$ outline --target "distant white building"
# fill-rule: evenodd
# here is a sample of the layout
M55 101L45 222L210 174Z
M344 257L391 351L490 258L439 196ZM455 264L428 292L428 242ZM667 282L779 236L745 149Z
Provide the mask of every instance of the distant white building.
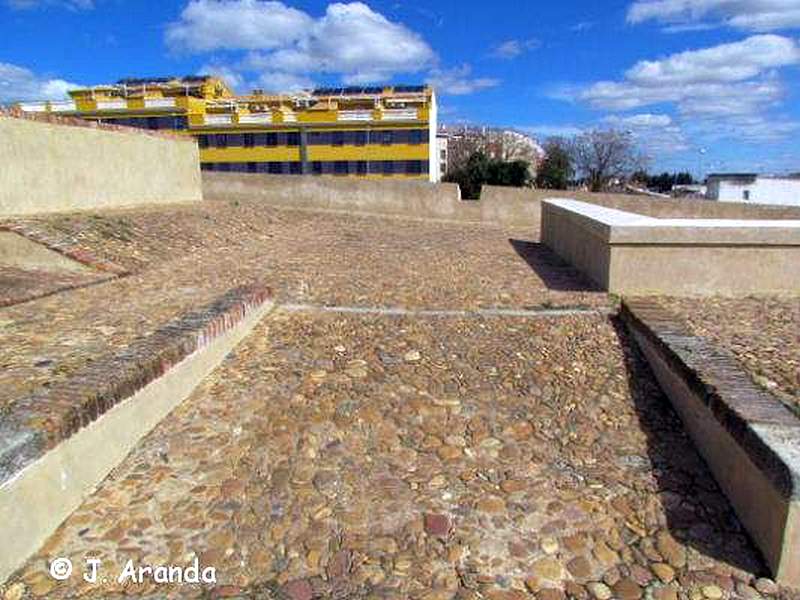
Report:
M793 205L800 206L800 177L781 177L752 174L710 174L707 179L707 199L722 201L782 205Z
M433 181L437 182L441 180L443 176L447 173L448 167L448 136L442 133L438 133L436 137L436 157L437 167Z

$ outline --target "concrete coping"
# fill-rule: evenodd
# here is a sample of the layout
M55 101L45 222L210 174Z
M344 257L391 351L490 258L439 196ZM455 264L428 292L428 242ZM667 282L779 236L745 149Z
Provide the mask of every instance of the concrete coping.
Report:
M650 244L780 246L791 246L800 245L800 220L757 220L721 219L658 218L601 206L576 200L550 198L543 201L546 206L568 213L575 223L611 244Z
M758 387L733 357L705 339L690 332L686 324L651 299L624 300L621 312L623 320L649 340L703 402L717 421L731 436L772 483L784 498L800 501L800 419L769 392Z
M180 317L149 335L135 340L123 350L91 363L68 379L18 399L6 410L0 423L0 487L48 452L103 416L108 411L162 376L184 360L208 346L216 339L235 327L251 313L267 303L272 294L267 287L243 286L229 290L208 306Z

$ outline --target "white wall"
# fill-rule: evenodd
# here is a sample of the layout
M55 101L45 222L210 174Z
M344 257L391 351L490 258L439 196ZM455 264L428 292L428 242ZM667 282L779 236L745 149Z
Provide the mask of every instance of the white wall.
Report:
M429 113L429 181L436 183L440 182L442 175L439 170L437 137L438 129L438 109L435 91L432 90Z
M750 203L800 206L800 179L757 178L753 183L743 183L734 181L718 180L712 180L709 184L708 197L713 200ZM745 192L749 192L749 199L745 199Z

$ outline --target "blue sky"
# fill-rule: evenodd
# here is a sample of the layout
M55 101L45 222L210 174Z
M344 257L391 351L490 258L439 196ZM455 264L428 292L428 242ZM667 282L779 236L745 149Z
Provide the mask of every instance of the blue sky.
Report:
M69 86L111 82L123 77L212 72L226 76L241 92L256 87L278 91L338 83L431 82L439 92L442 121L513 127L544 137L600 127L613 127L631 132L651 159L651 170L678 169L713 171L800 171L800 0L563 0L559 2L376 0L365 3L334 3L306 0L0 0L0 102L61 96Z

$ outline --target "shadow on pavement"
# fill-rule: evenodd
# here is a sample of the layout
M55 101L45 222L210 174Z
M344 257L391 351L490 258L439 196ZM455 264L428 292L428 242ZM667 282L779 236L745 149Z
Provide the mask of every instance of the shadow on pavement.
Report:
M540 243L513 239L509 239L510 244L521 258L523 258L549 289L557 291L590 292L598 292L603 291L577 270L563 260L551 250Z
M758 550L750 540L729 503L685 430L679 417L660 388L644 357L622 322L617 318L611 318L624 353L629 387L641 427L647 438L648 453L659 496L666 518L668 530L675 539L709 557L758 576L768 576L768 572Z

